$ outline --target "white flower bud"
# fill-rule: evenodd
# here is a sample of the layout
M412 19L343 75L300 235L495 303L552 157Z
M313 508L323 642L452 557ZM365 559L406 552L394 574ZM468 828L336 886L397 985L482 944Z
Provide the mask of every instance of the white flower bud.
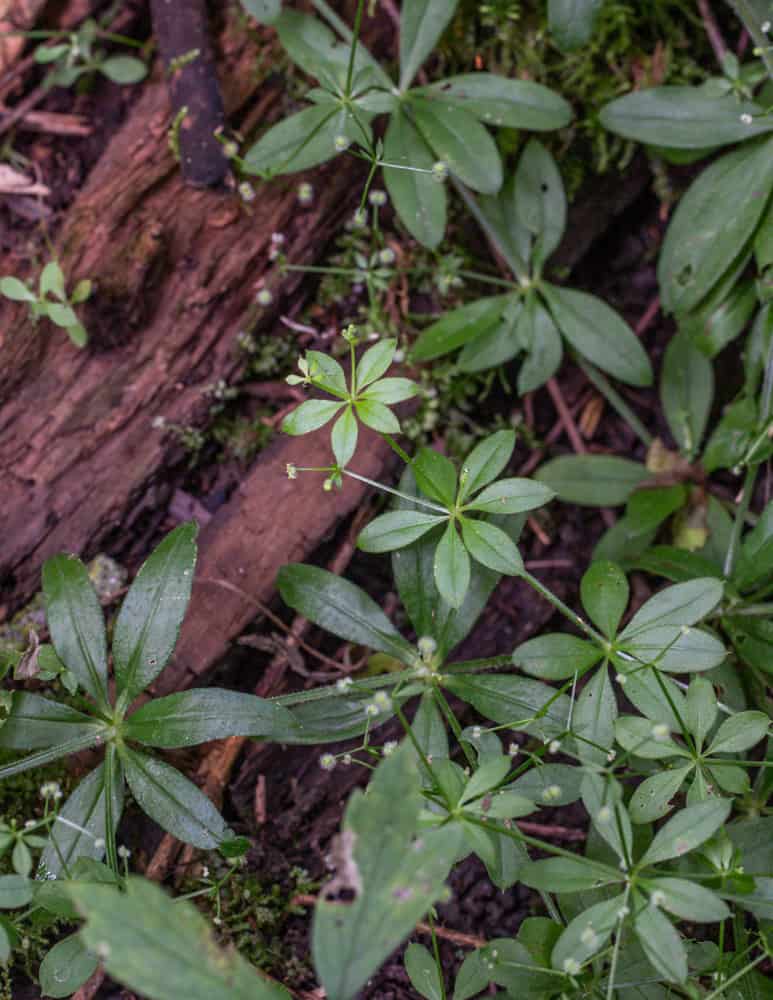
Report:
M322 769L328 771L332 771L336 765L336 759L334 755L330 753L323 753L319 759L319 764Z
M580 963L576 959L569 957L564 960L563 965L564 972L571 976L579 974L581 967Z
M307 207L312 204L314 196L314 190L312 185L308 182L304 182L299 185L297 192L297 197L299 202L303 207Z
M670 732L668 725L662 722L660 723L656 723L652 728L651 735L654 740L661 742L666 740L669 738Z

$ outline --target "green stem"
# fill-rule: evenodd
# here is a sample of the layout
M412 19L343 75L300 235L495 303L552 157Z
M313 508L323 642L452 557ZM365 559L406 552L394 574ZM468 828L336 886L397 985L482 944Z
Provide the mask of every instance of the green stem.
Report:
M618 414L628 425L647 448L652 444L653 438L634 411L600 371L575 352L571 352L574 360L583 371L589 380Z
M466 270L459 270L459 276L480 282L500 287L504 287L514 291L522 292L522 287L515 282L474 271Z
M104 770L105 818L105 832L106 850L109 867L119 876L116 840L115 816L113 814L113 788L116 772L116 748L114 744L109 744L105 755Z
M607 644L606 639L597 631L572 610L537 579L524 568L518 575L523 579L534 589L590 638L604 648Z
M618 961L621 939L622 924L624 917L619 919L610 965L609 978L607 992L607 1000L614 1000L615 993L614 984ZM630 893L631 886L629 881L626 885L621 911L625 911Z
M353 472L347 469L342 469L342 474L350 477L367 484L381 491L389 493L409 502L425 507L448 517L450 512L447 509L415 496L409 495L361 475Z
M730 539L724 563L723 574L728 579L732 576L740 543L743 522L751 500L758 473L759 466L752 466L747 469L739 502L737 506Z
M434 694L436 702L442 713L446 718L453 733L464 754L468 764L474 769L476 765L475 755L466 742L462 738L462 730L460 725L447 700L440 689L436 687Z
M433 920L432 911L430 911L427 917L431 932L433 951L441 994L441 1000L446 1000L446 992L443 971L443 966L441 962L438 940L435 931L434 918Z
M384 433L382 436L386 442L401 459L406 465L411 465L412 460L408 454L404 450L390 435Z
M357 44L360 32L364 4L364 0L359 0L355 16L355 20L350 47L349 61L347 71L346 87L345 92L347 98L351 98L351 88L353 77Z
M762 952L758 957L734 974L715 990L705 997L704 1000L715 1000L725 993L728 987L745 976L765 959L766 955Z

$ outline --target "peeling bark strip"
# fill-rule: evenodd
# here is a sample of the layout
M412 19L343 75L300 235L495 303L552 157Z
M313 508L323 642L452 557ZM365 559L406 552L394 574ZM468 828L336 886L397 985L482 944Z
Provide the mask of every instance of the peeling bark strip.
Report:
M209 24L204 0L150 0L154 30L167 75L174 120L179 126L178 130L181 170L186 181L193 186L215 186L223 182L229 171L228 161L214 133L224 125L224 110L209 35Z
M210 407L205 389L219 379L230 380L241 364L233 343L253 311L256 286L272 266L267 258L273 231L285 233L288 257L298 262L310 262L357 204L361 164L348 157L314 174L315 202L310 211L300 210L296 197L297 178L260 187L248 210L234 197L185 186L168 145L169 105L164 79L149 80L123 129L112 140L65 219L57 248L69 284L89 276L98 286L84 316L92 339L86 350L76 351L61 331L44 322L33 328L23 308L5 304L0 311L0 618L39 589L41 562L60 551L92 555L117 528L129 538L138 515L164 505L169 477L157 485L157 472L180 458L180 448L152 426L156 416L184 425L202 423ZM256 46L236 27L222 38L224 98L229 115L245 108L255 89ZM265 87L247 113L262 120L277 116L275 92ZM296 293L302 278L291 276L282 282L283 297ZM261 544L271 544L271 531Z

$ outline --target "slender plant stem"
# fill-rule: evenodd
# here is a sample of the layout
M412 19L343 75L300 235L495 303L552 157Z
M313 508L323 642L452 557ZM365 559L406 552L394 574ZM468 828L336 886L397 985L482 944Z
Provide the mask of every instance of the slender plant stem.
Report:
M108 747L105 755L104 772L105 820L105 836L107 857L109 866L118 876L119 873L116 840L116 832L115 817L113 813L113 787L116 776L116 746L111 743Z
M591 382L612 407L623 419L646 447L652 445L653 437L630 406L599 370L576 353L572 352L573 358Z
M732 528L730 540L724 562L723 573L726 578L730 578L735 567L744 519L752 497L759 467L755 465L747 468L740 499L736 509L735 519Z
M529 572L523 568L519 575L534 589L590 638L604 647L607 643L606 639L596 630L579 616Z
M439 513L448 517L450 512L447 509L415 496L409 495L346 469L342 470L342 474L367 484L381 491L386 492Z

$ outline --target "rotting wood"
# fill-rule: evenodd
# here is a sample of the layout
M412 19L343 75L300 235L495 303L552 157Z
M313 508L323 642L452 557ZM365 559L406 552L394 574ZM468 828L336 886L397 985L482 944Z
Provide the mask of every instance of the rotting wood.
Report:
M273 231L284 232L288 256L300 263L310 261L355 206L361 163L349 157L314 173L315 203L307 212L298 208L295 178L260 186L248 210L234 197L184 186L167 140L171 116L164 81L158 75L147 83L125 126L113 139L68 214L57 244L70 284L86 276L96 280L97 290L84 315L92 340L86 351L75 351L64 334L45 323L34 329L21 308L5 306L0 335L0 467L4 485L0 524L0 616L23 603L37 589L42 561L59 550L88 555L96 551L118 524L126 536L147 510L160 508L172 483L158 483L158 473L180 457L180 448L152 426L156 416L183 425L200 423L208 413L207 386L232 377L240 365L234 342L253 311L256 286L270 273L269 248ZM224 100L231 115L243 111L255 91L256 47L243 30L232 29L221 40ZM259 121L271 116L278 91L266 85L249 113ZM283 281L278 307L285 309L303 279L293 274Z

